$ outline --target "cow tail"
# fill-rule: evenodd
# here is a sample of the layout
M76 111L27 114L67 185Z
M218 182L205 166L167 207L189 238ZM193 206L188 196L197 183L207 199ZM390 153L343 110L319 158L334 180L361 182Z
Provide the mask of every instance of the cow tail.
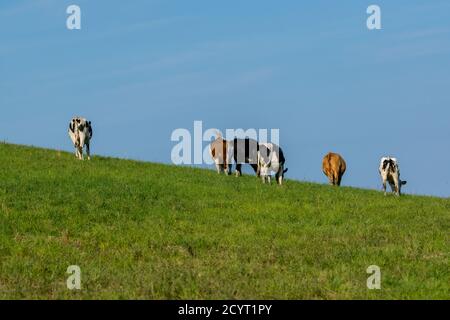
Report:
M90 137L91 139L93 136L93 131L91 123L91 121L89 121L88 124L88 129Z

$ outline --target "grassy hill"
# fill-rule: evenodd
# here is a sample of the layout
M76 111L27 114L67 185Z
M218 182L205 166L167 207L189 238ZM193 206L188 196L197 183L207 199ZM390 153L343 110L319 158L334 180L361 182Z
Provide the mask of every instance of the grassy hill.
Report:
M252 175L239 178L218 175L213 171L98 157L89 162L77 161L72 154L0 143L0 298L89 299L93 298L184 299L271 299L354 299L433 298L446 299L450 297L449 248L450 200L419 196L385 197L381 192L290 181L283 187L264 185ZM67 269L68 265L79 265L82 272L82 290L77 292L66 289ZM368 290L366 268L371 265L379 265L382 273L382 290Z

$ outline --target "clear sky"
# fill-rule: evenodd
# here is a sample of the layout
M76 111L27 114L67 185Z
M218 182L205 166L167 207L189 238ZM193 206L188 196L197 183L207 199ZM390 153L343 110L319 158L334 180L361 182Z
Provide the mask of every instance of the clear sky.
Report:
M279 128L281 145L287 158L288 178L326 183L327 179L321 171L321 159L328 150L342 153L349 167L342 185L381 189L378 166L381 155L393 155L399 159L402 176L409 184L403 188L405 193L450 196L450 0L338 1L194 0L190 1L150 0L117 1L109 0L1 0L0 5L0 141L68 150L73 150L67 132L68 122L73 115L82 115L92 120L94 127L93 153L142 160L169 163L173 143L169 138L175 128L193 129L193 120L202 120L205 128ZM66 7L71 4L80 5L82 12L82 30L69 31L66 27ZM382 30L369 31L366 26L367 6L378 4L382 11Z

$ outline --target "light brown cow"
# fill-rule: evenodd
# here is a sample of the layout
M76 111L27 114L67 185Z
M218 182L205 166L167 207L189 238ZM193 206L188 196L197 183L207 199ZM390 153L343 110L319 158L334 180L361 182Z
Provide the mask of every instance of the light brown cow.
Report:
M210 154L216 166L217 170L219 174L223 172L228 175L231 174L232 160L233 155L232 148L232 144L222 138L221 134L217 132L217 137L210 145Z
M340 186L342 177L346 170L346 163L342 157L338 154L329 152L323 159L322 168L324 173L329 179L330 184Z

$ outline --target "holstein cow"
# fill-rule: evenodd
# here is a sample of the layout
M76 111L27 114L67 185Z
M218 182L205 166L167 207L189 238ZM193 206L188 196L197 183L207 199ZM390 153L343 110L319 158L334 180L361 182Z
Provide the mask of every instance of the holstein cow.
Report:
M253 169L257 176L259 176L258 157L259 144L256 140L248 138L242 139L235 138L233 141L233 157L236 164L236 176L242 176L242 164L249 164Z
M267 180L270 184L271 180L271 173L274 172L276 180L279 185L282 185L284 177L284 174L289 170L284 168L285 164L285 158L282 149L278 146L272 143L259 143L258 159L259 173L264 184Z
M400 174L399 165L397 159L392 157L383 157L380 162L379 170L383 183L383 188L385 196L386 194L386 183L389 182L392 192L399 196L401 195L401 189L402 185L406 185L407 181L402 181L400 178Z
M346 170L346 163L344 159L338 154L329 152L323 159L322 168L324 173L329 179L330 184L336 186L340 186L342 178Z
M217 170L219 174L223 172L228 175L231 174L232 162L232 145L228 142L222 138L221 134L217 131L217 138L210 145L210 154L212 158L215 163Z
M78 159L82 160L84 159L83 154L83 149L86 145L86 152L89 161L90 159L90 142L93 136L91 121L86 120L85 118L78 117L74 117L69 124L69 128L68 132L71 139L74 145L75 149L75 154Z

